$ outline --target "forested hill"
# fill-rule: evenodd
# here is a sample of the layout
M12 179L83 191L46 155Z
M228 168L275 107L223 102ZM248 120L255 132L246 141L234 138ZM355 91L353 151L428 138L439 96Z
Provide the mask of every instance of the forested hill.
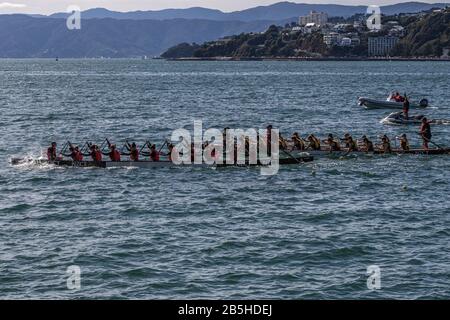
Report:
M206 43L201 45L184 43L171 48L161 56L165 58L193 57L200 58L223 57L245 58L272 57L325 57L329 56L340 57L367 57L367 40L369 36L378 36L368 32L359 32L360 44L352 47L328 46L324 43L321 31L309 33L291 32L289 27L281 27L272 25L265 33L245 33ZM391 56L415 57L420 56L442 56L443 48L450 47L450 8L437 12L431 12L427 14L411 16L407 15L397 16L388 16L383 18L383 22L396 21L406 29L406 35L392 52ZM357 32L350 25L347 32ZM381 31L379 35L385 35Z
M407 35L400 42L394 50L392 54L398 56L403 56L407 57L416 56L441 56L443 52L443 48L450 48L450 8L445 11L433 13L426 16L421 19L412 20L407 26Z

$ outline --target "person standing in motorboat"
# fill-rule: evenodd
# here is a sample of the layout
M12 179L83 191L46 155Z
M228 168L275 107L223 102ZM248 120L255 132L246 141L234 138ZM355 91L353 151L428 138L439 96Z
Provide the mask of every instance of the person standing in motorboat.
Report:
M423 146L425 150L428 150L429 149L428 144L431 140L432 136L430 123L425 116L422 120L422 123L420 128L420 132L419 132L422 137L423 141Z
M409 120L409 115L410 103L408 98L405 93L405 98L403 102L403 112L404 118L405 120Z

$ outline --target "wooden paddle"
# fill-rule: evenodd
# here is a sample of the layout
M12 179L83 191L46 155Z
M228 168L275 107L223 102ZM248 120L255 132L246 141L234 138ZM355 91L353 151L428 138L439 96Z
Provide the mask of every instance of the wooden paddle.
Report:
M422 133L419 133L420 136L428 142L434 145L439 149L443 150L447 148L444 148L437 144L432 141L424 136Z

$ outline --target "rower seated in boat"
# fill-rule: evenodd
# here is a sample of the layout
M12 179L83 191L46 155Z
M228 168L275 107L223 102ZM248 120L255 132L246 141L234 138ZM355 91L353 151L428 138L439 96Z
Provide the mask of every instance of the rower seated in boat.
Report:
M287 140L283 137L281 136L283 135L279 134L279 149L282 150L287 150L288 148ZM268 140L269 142L271 141L269 140Z
M382 144L381 142L380 149L385 153L392 153L392 149L390 139L385 135L383 135L381 139Z
M324 143L329 145L330 151L331 152L336 151L340 151L341 149L339 142L335 140L332 134L329 134L326 140L323 140Z
M112 144L109 146L110 150L108 154L108 157L109 155L111 161L116 162L120 162L121 160L121 155L117 148L115 144Z
M78 162L83 161L83 155L80 151L78 146L76 146L72 145L69 141L69 150L71 151L70 156L71 157L73 161L77 161Z
M171 143L169 143L168 146L168 154L167 152L168 160L171 161L172 161L172 152L176 151L175 150L175 148L173 144Z
M294 132L291 138L294 144L294 149L301 150L299 151L304 151L306 148L305 144L303 140L299 135L297 132Z
M408 139L406 135L407 134L402 134L399 139L400 143L401 150L405 151L409 151L410 149L410 147Z
M57 144L56 142L52 142L50 147L47 150L47 159L50 161L54 161L59 160L62 158L57 156Z
M306 149L317 150L321 151L321 144L319 139L312 134L310 134L307 138L307 142L308 140L309 144Z
M345 146L348 150L348 152L358 151L358 148L357 143L348 132L344 135L344 139L341 140L345 142Z
M365 135L361 138L363 145L363 151L368 152L374 152L374 147L373 142L368 139L366 135Z
M93 161L98 162L102 161L102 154L98 146L94 144L93 145L89 144L88 145L90 149L90 155Z
M124 153L125 155L129 155L131 161L139 161L139 151L135 142L134 142L130 145L127 141L125 144L126 149L130 152L128 153Z
M160 152L156 150L156 145L154 144L152 144L150 148L150 159L153 161L160 161Z

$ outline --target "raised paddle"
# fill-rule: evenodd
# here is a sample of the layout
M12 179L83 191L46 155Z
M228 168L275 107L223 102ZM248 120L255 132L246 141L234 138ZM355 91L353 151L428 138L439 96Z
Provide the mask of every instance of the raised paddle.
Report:
M158 153L160 153L162 149L166 144L167 142L167 138L164 143L160 148L158 151Z
M142 152L145 147L150 145L150 141L148 140L147 140L140 149L139 152L140 154Z

